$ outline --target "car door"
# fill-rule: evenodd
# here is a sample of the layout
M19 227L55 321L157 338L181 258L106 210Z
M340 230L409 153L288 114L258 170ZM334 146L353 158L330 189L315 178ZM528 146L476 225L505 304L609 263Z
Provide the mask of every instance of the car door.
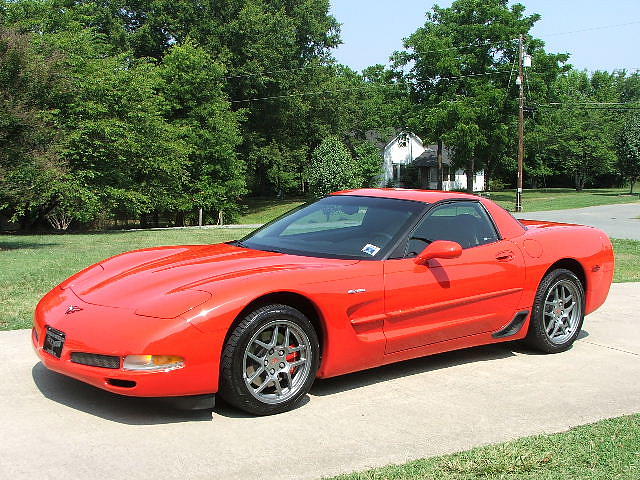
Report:
M499 330L510 322L516 313L524 282L523 257L515 244L501 239L500 235L484 207L477 201L455 201L434 206L409 235L400 258L394 258L384 261L385 309L384 331L386 338L385 354L471 335ZM414 258L430 243L437 240L446 240L458 242L463 248L461 257L451 259L431 259L427 265L417 265Z

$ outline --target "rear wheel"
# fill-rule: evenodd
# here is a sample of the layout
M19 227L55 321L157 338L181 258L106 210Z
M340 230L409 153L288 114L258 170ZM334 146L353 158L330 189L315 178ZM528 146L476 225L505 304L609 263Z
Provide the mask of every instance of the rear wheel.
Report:
M547 274L543 279L539 287L535 298L533 312L526 342L531 346L547 353L556 353L568 350L579 334L583 324L585 307L585 297L583 285L573 272L565 269L556 269Z
M247 412L258 415L267 415L279 413L290 409L303 397L307 394L315 378L319 360L319 348L317 335L312 324L300 311L285 305L267 305L250 313L235 327L224 348L222 359L222 378L220 394L229 403Z

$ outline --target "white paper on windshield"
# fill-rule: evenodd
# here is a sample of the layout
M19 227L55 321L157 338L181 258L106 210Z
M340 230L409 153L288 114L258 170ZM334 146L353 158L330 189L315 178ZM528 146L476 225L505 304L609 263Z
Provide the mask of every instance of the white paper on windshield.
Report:
M367 244L361 251L371 256L375 256L380 250L380 247L371 244Z

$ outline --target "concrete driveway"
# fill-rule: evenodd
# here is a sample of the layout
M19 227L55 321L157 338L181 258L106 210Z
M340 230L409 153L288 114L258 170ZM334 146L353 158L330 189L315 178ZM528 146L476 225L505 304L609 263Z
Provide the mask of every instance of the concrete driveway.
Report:
M571 223L594 226L603 230L612 238L631 239L640 240L640 203L632 203L628 204L607 205L574 209L518 213L516 217L521 219L542 220Z
M533 434L565 430L573 426L640 411L640 324L637 320L640 307L640 284L615 284L605 307L587 318L583 334L570 351L557 355L540 355L512 344L482 347L420 359L316 383L305 404L290 413L257 419L222 405L212 412L179 412L150 400L120 398L43 369L30 347L29 331L0 332L0 477L14 480L39 478L98 479L117 478L154 479L310 479L446 453Z

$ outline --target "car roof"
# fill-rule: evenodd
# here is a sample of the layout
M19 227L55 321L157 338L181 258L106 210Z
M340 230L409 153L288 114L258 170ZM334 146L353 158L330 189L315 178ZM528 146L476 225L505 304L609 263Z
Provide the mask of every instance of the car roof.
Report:
M361 189L346 190L333 193L332 195L343 195L362 196L388 198L417 201L428 203L432 203L443 200L452 199L471 199L478 200L479 196L458 192L448 192L433 190L405 189L400 188L367 188Z

